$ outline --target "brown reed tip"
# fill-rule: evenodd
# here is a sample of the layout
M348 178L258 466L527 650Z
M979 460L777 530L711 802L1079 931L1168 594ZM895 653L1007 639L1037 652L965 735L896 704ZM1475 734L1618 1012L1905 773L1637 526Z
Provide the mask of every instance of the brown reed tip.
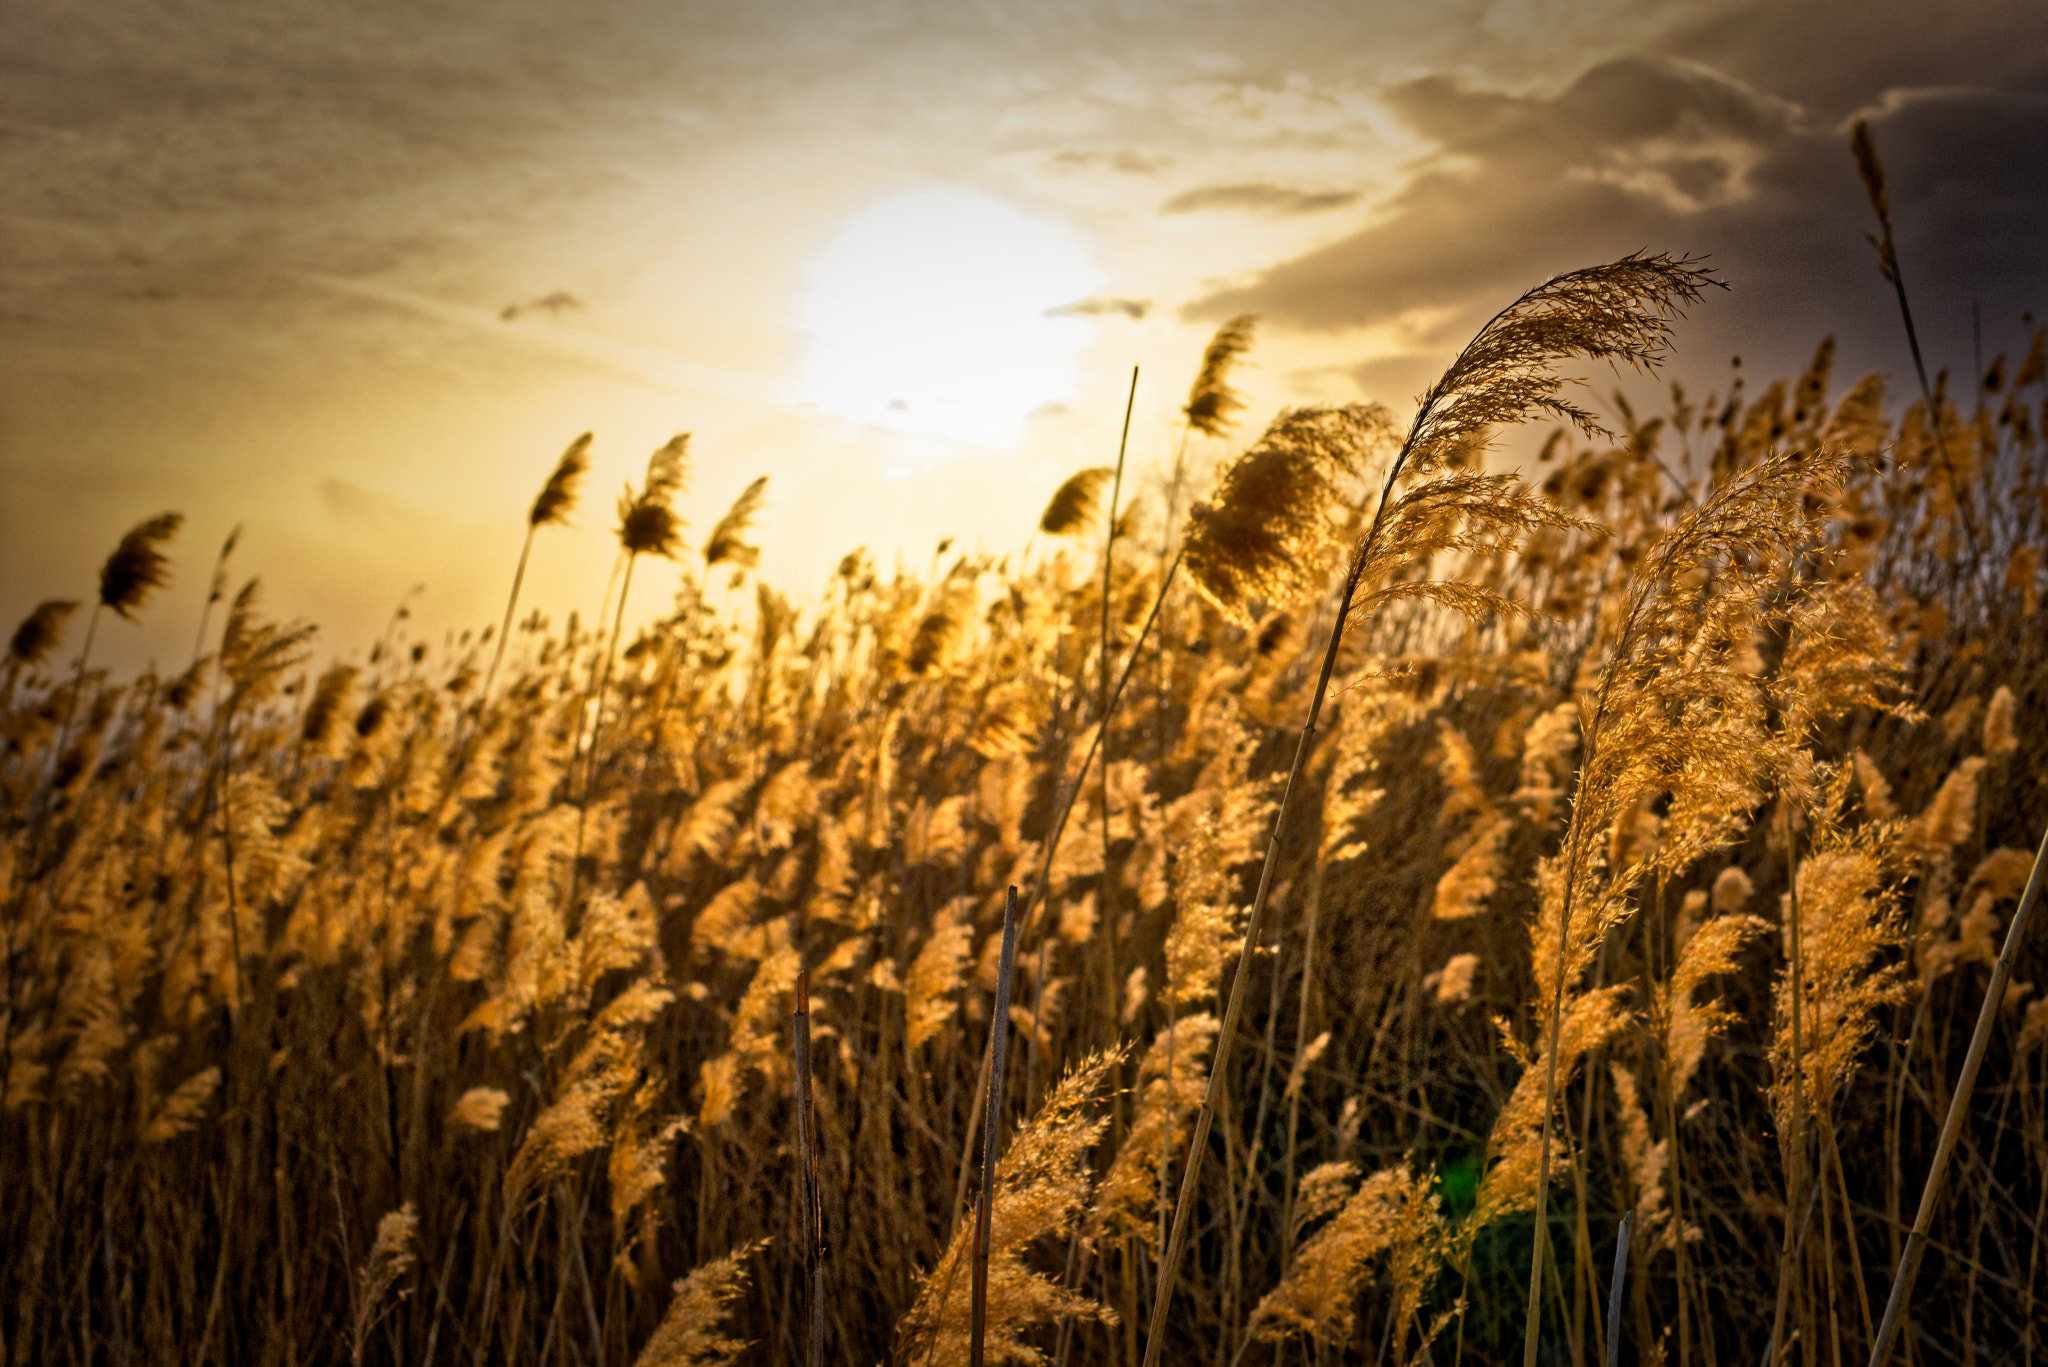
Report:
M100 581L100 602L124 618L141 606L151 591L166 584L169 578L169 558L158 548L180 530L185 516L178 512L165 512L138 524L125 535L103 565Z
M618 531L621 547L631 555L649 554L672 556L681 546L682 521L672 507L673 498L685 488L689 434L678 434L650 457L645 483L637 496L629 483L618 505L620 524Z
M1064 537L1081 533L1093 520L1101 488L1115 472L1110 466L1082 468L1063 482L1046 506L1040 520L1040 530L1048 535Z
M728 511L713 528L705 543L704 556L707 568L723 562L750 569L759 565L760 548L744 540L764 500L768 477L764 475L756 478L748 485Z
M75 600L48 600L41 603L19 624L10 641L9 658L17 669L27 669L43 662L61 639L66 622L79 606Z
M579 492L580 482L589 469L593 434L586 432L575 439L564 452L533 504L529 516L530 527L554 524L566 524L568 514L573 511Z
M1228 384L1230 373L1252 345L1257 318L1255 314L1241 314L1228 321L1212 336L1183 412L1190 427L1209 436L1224 436L1233 425L1233 416L1247 405L1243 395Z

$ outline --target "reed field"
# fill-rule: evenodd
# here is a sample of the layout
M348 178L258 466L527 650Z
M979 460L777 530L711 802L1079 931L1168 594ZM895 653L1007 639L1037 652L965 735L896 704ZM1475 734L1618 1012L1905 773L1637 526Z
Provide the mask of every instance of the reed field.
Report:
M1675 385L1656 414L1559 377L1656 368L1713 276L1694 261L1641 255L1557 277L1504 306L1416 405L1291 408L1257 430L1229 381L1255 324L1223 328L1193 380L1172 469L1086 468L1054 491L1032 542L1007 557L941 548L922 574L852 550L822 592L791 599L753 575L761 481L714 528L685 528L672 508L694 454L679 436L605 520L581 487L591 439L572 443L507 541L617 534L618 570L579 617L552 624L510 595L502 623L346 664L310 626L277 618L231 553L181 542L174 512L121 536L97 584L64 585L13 634L0 691L5 980L0 1006L0 1361L28 1363L1173 1363L1863 1363L1907 1261L1894 1362L2048 1363L2048 934L2038 917L2001 963L2048 820L2048 337L1970 377L1837 376L1827 342L1800 376L1706 395ZM214 585L189 670L113 678L91 656L115 617L145 614L173 566ZM1517 476L1488 447L1515 423L1553 431ZM674 591L670 610L627 633L628 606Z

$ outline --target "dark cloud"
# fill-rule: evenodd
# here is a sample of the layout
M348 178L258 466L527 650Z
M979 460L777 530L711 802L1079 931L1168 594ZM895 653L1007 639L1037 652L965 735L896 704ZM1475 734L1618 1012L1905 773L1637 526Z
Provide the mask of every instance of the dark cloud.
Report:
M1360 198L1358 191L1310 191L1263 182L1249 182L1198 187L1175 196L1161 206L1160 213L1169 215L1211 211L1238 211L1273 217L1291 217L1315 214L1349 206Z
M1061 317L1065 316L1084 317L1120 316L1135 321L1142 321L1153 308L1151 300L1103 297L1091 297L1049 310L1047 316Z
M526 314L544 313L552 317L560 317L563 313L579 310L588 307L581 298L565 290L557 290L528 301L506 305L498 314L500 321L511 322Z
M1462 334L1482 311L1557 272L1644 248L1709 256L1736 291L1703 307L1691 345L1738 346L1766 366L1783 367L1829 330L1844 334L1850 364L1893 364L1897 326L1861 235L1870 219L1841 125L1720 71L1667 58L1634 57L1597 64L1548 99L1466 87L1441 76L1413 81L1389 93L1389 107L1435 146L1368 228L1196 302L1186 312L1200 320L1255 310L1277 324L1318 331L1404 320L1430 352ZM1872 97L1868 109L1880 149L1891 164L1893 206L1909 285L1953 355L1956 325L1974 299L2001 318L2043 305L2048 270L2048 80L2025 89L1923 89Z

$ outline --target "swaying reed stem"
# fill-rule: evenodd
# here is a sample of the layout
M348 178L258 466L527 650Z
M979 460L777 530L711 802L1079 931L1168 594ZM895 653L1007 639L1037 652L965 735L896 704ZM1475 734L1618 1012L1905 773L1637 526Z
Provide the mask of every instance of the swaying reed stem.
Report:
M565 905L573 908L578 888L590 796L595 782L602 718L609 678L616 653L637 553L628 551L626 559L613 629L609 636L600 674L591 724L589 752L585 765L585 776L578 808L578 819L568 896Z
M504 656L537 527L531 523L523 540L505 612L495 645L493 656L477 696L481 721L482 710L488 703L492 686Z
M88 627L75 670L73 682L51 754L51 763L30 844L31 852L35 849L37 836L41 834L41 820L47 813L49 804L54 802L56 785L64 751L75 716L85 674L103 605L96 602L88 619Z
M1011 884L1007 890L994 1022L991 1029L992 1069L987 1104L983 1166L972 1263L972 1289L969 1367L984 1367L987 1286L993 1192L1000 1142L1000 1125L1017 926L1017 888Z
M1624 1213L1617 1236L1617 1244L1606 1319L1606 1367L1618 1367L1620 1359L1620 1318L1627 1271L1633 1212Z
M1941 415L1927 374L1899 262L1890 211L1885 171L1870 134L1867 120L1858 120L1852 131L1852 150L1882 234L1867 234L1879 256L1879 272L1894 288L1909 348L1948 487L1969 540L1972 554L1972 578L1977 573L1982 553L1979 536L1970 504L1964 500L1946 441ZM1982 384L1982 369L1979 365L1977 379Z
M1039 874L1031 899L1026 903L1020 935L1029 931L1046 899L1045 890L1049 882L1051 866L1081 788L1099 750L1108 719L1113 715L1182 562L1182 554L1177 553L1165 574L1147 618L1110 695L1103 725L1099 727L1078 771L1059 806L1059 814L1044 849ZM982 1057L974 1107L970 1111L960 1164L960 1173L949 1230L957 1226L964 1208L968 1167L977 1136L981 1110L988 1092L993 1049L993 1036ZM1043 998L1046 942L1041 938L1038 972L1034 987L1031 1037L1027 1040L1026 1085L1029 1092L1035 1073L1040 1006Z
M1098 726L1097 741L1103 752L1100 770L1101 828L1103 866L1098 882L1098 911L1107 926L1106 982L1112 1004L1118 983L1119 953L1118 918L1108 902L1112 885L1110 869L1110 809L1108 735L1110 699L1111 611L1114 548L1121 487L1139 368L1133 366L1107 514L1104 550L1101 611ZM1043 978L1048 937L1041 937L1038 968L1040 982Z
M810 1283L809 1367L823 1367L824 1296L823 1273L824 1240L818 1180L810 1046L809 970L803 967L798 971L793 1018L800 1181L803 1193L803 1217L807 1243L805 1254Z
M1955 1089L1913 1227L1907 1240L1869 1361L1869 1367L1884 1367L1900 1329L1906 1305L1926 1246L1945 1175L1966 1118L1969 1102L2027 923L2040 896L2048 861L2048 831L2044 831L2042 842L1989 983L1961 1073Z
M196 667L202 655L213 605L222 599L226 585L225 570L227 562L238 542L240 527L237 523L225 540L218 554L209 583L209 590L203 604L191 664Z
M1336 613L1309 710L1277 808L1221 1029L1218 1033L1163 1257L1148 1331L1143 1367L1157 1367L1164 1341L1166 1324L1184 1250L1215 1108L1242 1011L1288 811L1316 733L1353 600L1381 529L1395 483L1432 408L1427 401L1418 413L1410 437L1391 463L1370 528L1355 552L1336 605Z
M1792 1099L1789 1132L1786 1137L1787 1169L1786 1219L1782 1242L1771 1343L1781 1343L1791 1287L1795 1232L1791 1213L1797 1206L1804 1175L1803 1096L1804 1066L1803 1036L1804 992L1802 928L1797 886L1798 867L1788 799L1781 798L1781 823L1787 845L1792 1019Z

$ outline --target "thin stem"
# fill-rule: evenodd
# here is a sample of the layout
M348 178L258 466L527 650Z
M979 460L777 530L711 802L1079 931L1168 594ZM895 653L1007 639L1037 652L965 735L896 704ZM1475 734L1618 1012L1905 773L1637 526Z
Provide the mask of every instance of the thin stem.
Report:
M478 694L479 711L488 704L493 683L504 656L537 527L530 523L523 541L505 611L491 662Z
M1802 931L1798 894L1798 867L1788 799L1781 797L1781 823L1787 846L1789 888L1788 905L1791 968L1792 1104L1786 1144L1788 1151L1786 1209L1787 1213L1778 1272L1778 1283L1771 1341L1780 1343L1792 1285L1791 1261L1794 1248L1794 1228L1790 1212L1797 1208L1804 1167L1803 1122L1803 1031L1804 997Z
M1102 868L1098 878L1098 912L1106 923L1108 954L1105 961L1108 989L1107 1000L1114 1002L1120 956L1120 939L1116 914L1109 901L1113 884L1109 865L1111 848L1108 732L1110 717L1111 615L1114 553L1121 486L1139 369L1133 365L1107 516L1104 548L1099 643L1099 718L1098 741L1103 753L1099 772ZM1041 990L1034 988L1034 1002ZM1047 939L1041 938L1041 950Z
M1608 1367L1618 1367L1620 1356L1620 1320L1624 1286L1626 1282L1633 1212L1624 1213L1619 1229L1606 1318L1605 1361Z
M1964 1065L1951 1101L1912 1231L1908 1237L1869 1362L1871 1367L1881 1367L1888 1361L1927 1242L1944 1179L1968 1112L1968 1105L2026 925L2039 899L2048 857L2048 832L2045 832L2027 884L1986 991Z
M631 580L638 554L628 552L615 613L615 622L603 659L592 720L588 755L585 765L585 779L578 807L578 820L567 906L573 907L580 880L580 869L590 797L595 781L603 714L609 678L623 625L623 618L629 596Z
M1340 650L1345 625L1364 570L1383 523L1394 484L1431 409L1427 403L1418 414L1410 437L1390 467L1370 529L1353 557L1342 588L1316 688L1276 812L1223 1021L1212 1056L1210 1071L1189 1151L1168 1242L1159 1271L1159 1284L1148 1331L1144 1367L1158 1367L1166 1323L1190 1224L1195 1192L1199 1183L1218 1094L1222 1086L1244 1001L1277 863L1281 837L1294 794L1311 749Z
M993 1059L987 1107L981 1189L974 1242L969 1367L983 1367L987 1309L986 1303L991 1231L991 1211L1001 1135L1001 1113L1011 991L1017 932L1017 887L1010 885L1007 891L995 1013L991 1034Z
M818 1157L815 1142L810 1043L809 970L801 967L798 974L793 1022L800 1180L803 1197L803 1217L807 1243L804 1254L811 1281L810 1312L809 1367L823 1367L824 1302L822 1265L824 1246L817 1174Z

